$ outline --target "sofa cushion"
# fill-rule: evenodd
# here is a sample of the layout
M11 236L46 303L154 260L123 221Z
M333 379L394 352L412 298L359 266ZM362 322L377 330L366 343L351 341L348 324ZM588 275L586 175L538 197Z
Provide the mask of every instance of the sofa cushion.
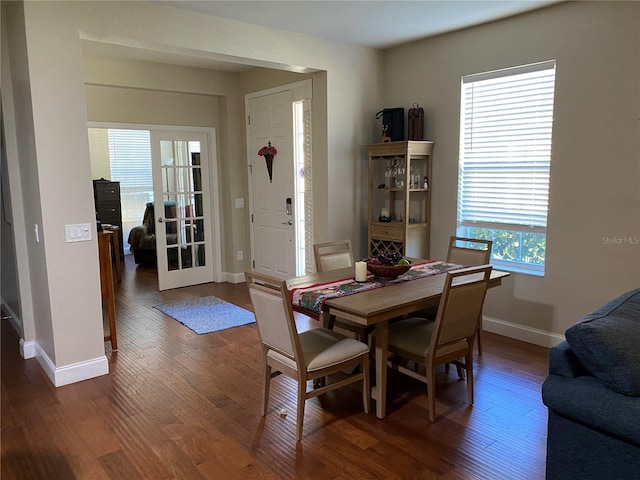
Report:
M622 295L582 318L579 322L570 327L565 334L567 341L578 358L589 371L612 389L622 394L632 396L640 396L640 287Z

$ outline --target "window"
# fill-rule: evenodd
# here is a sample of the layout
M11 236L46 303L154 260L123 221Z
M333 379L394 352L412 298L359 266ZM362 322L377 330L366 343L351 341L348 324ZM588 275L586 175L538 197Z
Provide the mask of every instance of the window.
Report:
M122 217L123 224L129 223L140 224L144 213L146 203L153 201L153 187L151 153L150 132L147 130L107 129L111 176L111 180L120 181Z
M553 111L555 72L555 61L541 63L466 76L462 79L457 235L493 240L492 263L502 269L540 275L544 275Z

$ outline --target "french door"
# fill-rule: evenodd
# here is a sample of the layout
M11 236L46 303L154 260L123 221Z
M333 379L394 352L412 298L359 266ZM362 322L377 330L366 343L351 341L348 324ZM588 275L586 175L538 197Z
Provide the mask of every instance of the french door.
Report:
M159 289L163 290L214 281L211 218L211 213L208 158L210 141L208 134L188 131L153 130L151 134L152 168L153 176L157 265Z

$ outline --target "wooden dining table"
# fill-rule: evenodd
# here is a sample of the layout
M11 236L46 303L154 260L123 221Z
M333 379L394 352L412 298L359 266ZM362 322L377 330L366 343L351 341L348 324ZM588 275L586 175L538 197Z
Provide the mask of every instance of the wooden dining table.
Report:
M326 298L320 316L324 327L330 326L336 317L347 319L362 325L369 326L373 325L375 329L375 384L372 389L371 396L376 402L376 414L378 418L384 418L386 413L387 360L386 355L388 340L388 320L438 305L444 288L445 274L437 274L404 282L385 285L381 287L333 298ZM355 272L354 266L325 272L296 277L287 280L288 289L302 288L353 277ZM502 279L509 276L508 272L493 270L488 287L493 288L501 285Z

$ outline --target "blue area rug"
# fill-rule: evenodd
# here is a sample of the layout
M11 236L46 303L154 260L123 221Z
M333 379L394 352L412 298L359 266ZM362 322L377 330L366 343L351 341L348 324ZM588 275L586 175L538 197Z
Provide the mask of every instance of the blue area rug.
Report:
M153 306L157 309L170 316L199 334L203 334L248 324L256 321L253 313L247 310L213 296L209 296L170 304Z

